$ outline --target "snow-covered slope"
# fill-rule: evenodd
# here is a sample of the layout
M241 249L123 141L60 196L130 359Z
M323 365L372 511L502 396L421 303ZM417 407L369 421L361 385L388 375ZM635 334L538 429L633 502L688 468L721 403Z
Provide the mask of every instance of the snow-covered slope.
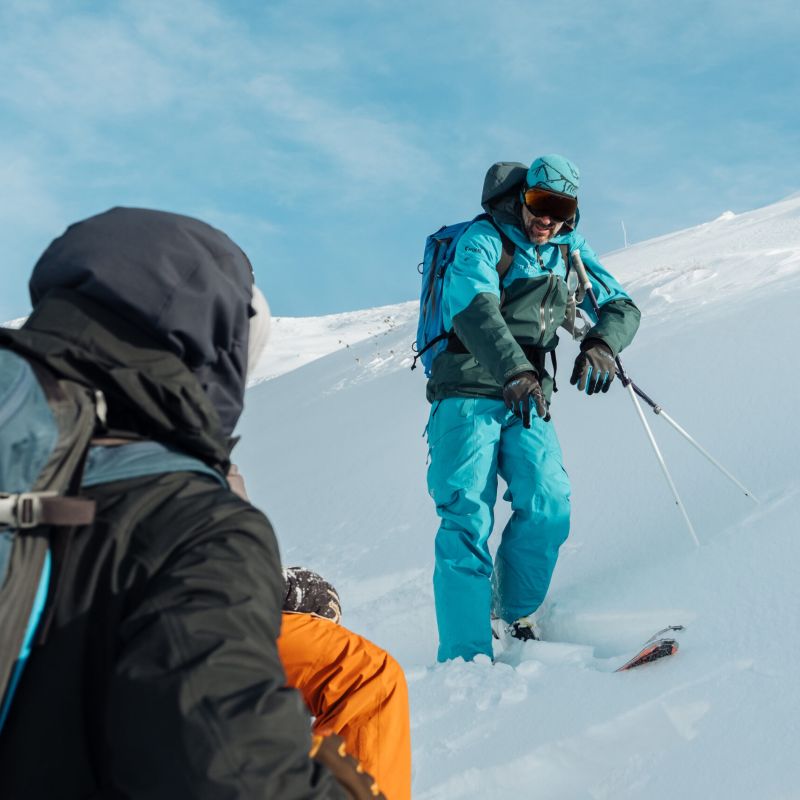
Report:
M251 375L250 386L297 368L331 353L349 349L354 345L366 339L377 339L382 336L388 336L393 329L407 323L417 314L418 303L411 302L402 304L320 317L295 318L289 317L273 317L271 325L269 347Z
M249 389L237 457L253 497L275 524L286 563L316 567L341 589L346 624L391 650L407 670L411 694L416 798L650 798L758 798L778 800L800 797L800 767L795 756L800 687L797 679L800 546L796 533L800 487L795 315L800 296L800 197L762 209L718 220L609 255L604 261L626 284L645 314L640 334L623 359L632 377L762 500L756 506L659 418L647 413L702 544L695 548L669 493L629 397L618 385L599 398L582 396L568 385L569 365L577 347L567 340L559 347L561 388L552 408L573 485L573 527L540 620L547 640L502 653L501 662L435 665L436 632L430 582L436 517L425 487L426 466L424 377L408 370L415 323L413 303L300 323L282 320L274 327L279 354L259 365L259 377L282 374ZM686 624L678 656L632 673L611 674L614 659L666 624ZM508 516L500 502L495 540Z

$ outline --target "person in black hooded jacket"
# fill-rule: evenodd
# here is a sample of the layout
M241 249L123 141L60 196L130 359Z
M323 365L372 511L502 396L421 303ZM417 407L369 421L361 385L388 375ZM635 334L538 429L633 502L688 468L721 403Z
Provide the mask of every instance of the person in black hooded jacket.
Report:
M65 532L54 548L54 584L48 601L51 616L46 637L32 651L0 739L0 796L5 800L240 798L339 798L348 796L325 768L310 758L310 720L298 693L287 687L276 647L285 590L275 538L267 518L227 487L231 436L243 406L253 274L247 257L225 234L197 220L154 210L116 208L71 226L38 260L30 283L33 311L21 331L0 330L0 340L64 376L103 391L107 404L107 430L98 432L87 459L82 493L97 502L95 523Z

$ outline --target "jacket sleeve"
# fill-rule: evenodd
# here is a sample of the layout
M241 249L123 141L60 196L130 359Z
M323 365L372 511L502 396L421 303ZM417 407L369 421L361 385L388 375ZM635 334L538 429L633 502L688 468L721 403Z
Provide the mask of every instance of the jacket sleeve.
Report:
M453 263L446 273L444 292L445 298L445 328L452 327L460 340L481 366L489 372L498 384L503 385L509 378L522 372L534 369L511 334L500 310L500 281L496 266L502 251L501 239L490 223L479 220L459 238Z
M586 334L585 339L600 339L607 344L615 356L631 343L639 327L641 313L632 300L612 274L603 266L595 253L582 236L576 235L575 239L600 309L600 315L598 320L587 295L579 306L595 324Z
M128 601L121 623L110 694L109 751L106 761L115 790L132 800L173 800L178 797L229 798L345 798L344 793L325 769L309 759L311 721L298 692L287 687L276 644L280 629L284 587L277 546L270 524L261 513L220 486L198 491L196 478L147 520L146 536L172 543L170 547L143 548L148 553L161 551L161 563L141 564L143 579Z

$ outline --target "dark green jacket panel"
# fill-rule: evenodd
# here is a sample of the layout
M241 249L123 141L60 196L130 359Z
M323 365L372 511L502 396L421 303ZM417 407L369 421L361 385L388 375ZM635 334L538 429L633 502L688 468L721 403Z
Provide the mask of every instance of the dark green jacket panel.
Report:
M580 307L595 325L585 335L586 339L597 338L602 339L612 350L615 356L631 343L639 327L641 313L632 300L622 288L616 279L605 267L583 237L575 232L571 236L579 250L600 309L600 318L596 318L588 295L583 298Z
M465 354L445 351L435 359L426 397L431 401L456 396L502 397L502 387L510 377L535 368L522 351L522 346L535 346L547 351L555 349L559 340L556 332L565 312L568 293L565 281L558 276L549 275L515 280L504 290L502 309L494 295L483 294L476 297L472 304L454 319L456 335L470 353ZM552 378L541 363L538 368L545 395L549 399L552 393Z
M554 349L559 341L557 331L564 319L569 293L564 277L556 273L547 273L530 278L519 278L510 283L504 290L503 313L510 333L521 346L534 346L548 351Z
M641 317L641 313L631 299L618 299L609 302L602 306L600 319L590 330L586 335L586 339L597 338L602 339L611 349L615 356L631 343L638 329Z
M453 319L455 333L480 365L491 374L495 383L501 386L511 377L531 368L530 364L508 326L497 297L492 294L484 293L476 296L471 304Z
M27 798L159 800L186 798L341 798L343 794L326 772L308 759L310 721L299 694L287 687L276 647L284 590L276 541L266 518L209 476L178 472L95 486L84 492L98 503L96 523L74 530L69 547L56 558L57 579L51 627L45 641L33 649L0 742L0 795L6 800Z

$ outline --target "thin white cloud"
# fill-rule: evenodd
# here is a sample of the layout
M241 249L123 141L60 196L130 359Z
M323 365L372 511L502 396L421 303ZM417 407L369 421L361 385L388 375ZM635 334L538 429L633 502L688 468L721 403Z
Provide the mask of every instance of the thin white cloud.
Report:
M177 89L171 69L132 36L129 28L119 21L78 17L26 27L7 38L3 44L1 65L5 79L0 86L0 96L16 110L25 114L50 114L52 119L64 115L88 118L140 113L167 106L174 101Z
M379 118L375 113L364 109L342 107L299 89L281 75L259 75L247 87L261 110L279 125L287 126L282 134L304 143L310 150L319 150L329 163L337 164L345 179L341 187L343 193L353 188L353 184L380 186L402 186L406 188L427 178L436 172L436 163L422 148L413 143L415 132L396 122Z
M4 187L0 195L0 227L6 228L8 234L18 235L21 231L36 232L52 231L54 225L60 224L63 219L63 209L49 188L47 179L34 161L27 156L5 147L0 150L0 186ZM7 242L14 239L12 235L2 238Z
M49 14L31 15L4 39L0 71L11 78L0 85L0 96L19 117L28 121L65 119L64 127L51 129L51 137L62 141L48 151L67 151L93 161L107 157L124 167L126 135L120 135L118 154L97 132L98 126L126 123L142 127L141 135L158 137L162 117L179 137L194 125L193 137L224 143L234 140L251 150L253 169L264 169L283 179L293 171L276 161L303 159L319 184L327 177L342 186L342 193L366 191L390 181L409 191L436 173L436 165L421 144L423 133L410 123L394 119L391 107L361 102L357 108L330 88L343 64L343 51L310 36L297 48L276 38L259 36L223 12L224 6L197 0L180 0L166 5L145 0L124 6L115 14L66 13L53 1ZM317 86L320 75L326 78L325 86Z

